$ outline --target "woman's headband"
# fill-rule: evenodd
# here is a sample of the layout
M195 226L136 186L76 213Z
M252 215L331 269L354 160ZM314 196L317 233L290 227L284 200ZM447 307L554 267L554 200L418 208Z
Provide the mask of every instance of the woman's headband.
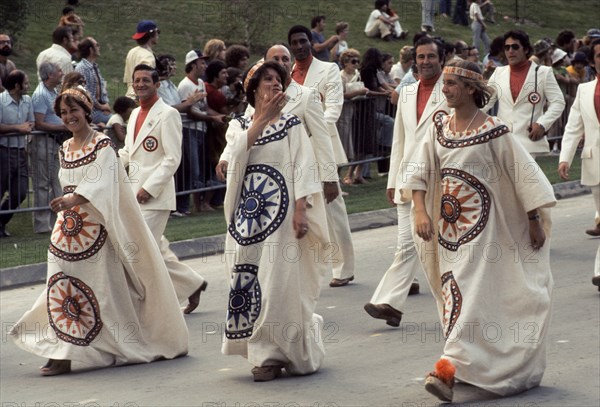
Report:
M443 74L448 74L460 76L479 81L483 81L483 75L474 71L454 66L447 66L443 68Z
M257 61L257 63L252 66L248 72L244 81L243 88L244 86L244 91L246 91L248 87L249 82L258 69L265 63L264 59L260 59L262 60Z
M93 108L93 104L90 97L88 96L86 90L79 86L78 87L70 88L64 90L60 95L68 95L76 99L81 102L91 110L92 112Z

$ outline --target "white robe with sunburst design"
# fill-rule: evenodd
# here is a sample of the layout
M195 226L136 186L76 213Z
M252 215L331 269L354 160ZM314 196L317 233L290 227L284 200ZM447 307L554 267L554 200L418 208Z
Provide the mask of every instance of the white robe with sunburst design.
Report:
M552 281L549 262L550 243L545 216L556 203L551 185L533 158L497 118L490 117L475 133L456 134L448 128L449 116L438 118L417 148L411 173L404 174L406 188L426 191L427 211L434 224L437 237L426 243L415 234L415 240L437 303L445 339L443 358L449 359L456 366L456 377L460 380L500 395L510 395L538 385L546 368L545 340L550 316ZM547 239L541 250L535 251L531 247L527 212L540 207Z
M250 119L233 120L228 130L228 150L232 152L227 173L227 190L224 207L228 228L225 253L230 289L223 348L223 354L244 356L255 366L281 365L291 374L308 374L318 370L324 357L322 330L323 318L314 312L320 292L320 284L323 277L322 268L300 268L300 256L313 256L318 261L321 241L311 242L307 237L297 240L293 226L295 200L306 196L311 216L322 220L321 224L311 225L315 236L327 236L327 222L322 199L312 199L313 194L321 194L322 188L318 175L312 170L315 157L308 137L299 119L292 114L284 114L275 124L267 126L251 148L247 150L247 130L252 124Z
M158 248L145 222L129 185L129 180L108 136L98 133L83 151L67 152L70 140L66 141L61 150L59 178L65 194L76 193L86 198L89 202L60 212L53 230L48 255L48 273L47 286L32 307L11 330L11 337L19 347L45 358L74 361L95 367L146 362L185 355L188 348L188 332L174 290Z

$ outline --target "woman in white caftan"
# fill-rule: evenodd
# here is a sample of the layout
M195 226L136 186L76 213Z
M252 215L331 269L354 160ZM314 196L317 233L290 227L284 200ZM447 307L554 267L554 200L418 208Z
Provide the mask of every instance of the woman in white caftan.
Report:
M546 218L550 208L556 203L551 185L533 159L502 122L479 111L490 95L477 65L464 61L449 63L444 69L444 95L455 114L438 118L429 130L428 136L415 148L414 159L420 170L406 175L403 187L413 189L416 241L440 314L445 342L442 358L426 379L426 389L442 400L452 401L454 378L502 396L514 394L539 385L545 369L546 359L545 349L551 306L552 279L549 262L549 246Z
M32 307L16 324L10 334L19 347L50 360L41 369L42 375L48 376L71 372L71 360L92 367L140 363L186 355L188 348L188 332L174 290L158 248L144 221L115 148L109 137L90 128L91 99L83 88L66 89L57 99L54 109L74 136L61 146L59 178L65 194L50 203L51 209L59 214L52 233L48 254L48 275L46 287Z
M294 115L280 113L285 101L283 84L287 83L285 70L275 62L270 61L251 67L244 82L249 102L255 109L253 116L230 121L227 135L228 147L232 152L228 167L225 212L228 229L226 240L226 262L230 287L229 302L222 350L224 354L244 356L254 367L252 371L255 382L275 379L284 367L290 374L299 375L313 373L319 369L325 354L322 338L322 317L314 313L323 275L300 268L299 256L315 256L304 243L308 227L306 207L313 204L312 195L321 193L322 188L318 179L310 169L316 160L309 139L300 120ZM322 220L326 213L321 200L321 207L309 209L322 212ZM324 224L318 235L328 235Z

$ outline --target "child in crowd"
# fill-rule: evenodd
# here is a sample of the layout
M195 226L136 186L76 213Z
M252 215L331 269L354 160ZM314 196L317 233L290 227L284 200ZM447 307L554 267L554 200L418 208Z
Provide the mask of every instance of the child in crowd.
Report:
M117 98L113 106L114 114L112 115L107 124L106 134L108 135L118 148L123 148L126 132L127 122L133 110L137 105L133 99L125 96L122 96Z

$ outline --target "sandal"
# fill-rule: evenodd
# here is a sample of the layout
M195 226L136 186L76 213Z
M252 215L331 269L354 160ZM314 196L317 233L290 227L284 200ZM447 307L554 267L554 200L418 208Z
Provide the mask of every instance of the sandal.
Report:
M438 398L439 400L451 402L453 397L453 388L445 383L436 376L434 371L426 377L425 382L425 389L430 393Z
M455 368L449 360L445 359L440 359L435 366L435 371L428 374L425 380L425 389L439 399L443 401L451 402L453 397L453 389L455 382Z
M354 184L354 182L352 178L348 176L347 176L343 178L342 183L345 185L350 186Z
M71 369L71 360L59 360L49 359L45 365L40 368L41 376L53 376L68 373L70 373Z
M274 366L254 367L251 371L254 377L254 382L262 382L269 381L273 380L281 375L281 371L282 367L278 365Z

